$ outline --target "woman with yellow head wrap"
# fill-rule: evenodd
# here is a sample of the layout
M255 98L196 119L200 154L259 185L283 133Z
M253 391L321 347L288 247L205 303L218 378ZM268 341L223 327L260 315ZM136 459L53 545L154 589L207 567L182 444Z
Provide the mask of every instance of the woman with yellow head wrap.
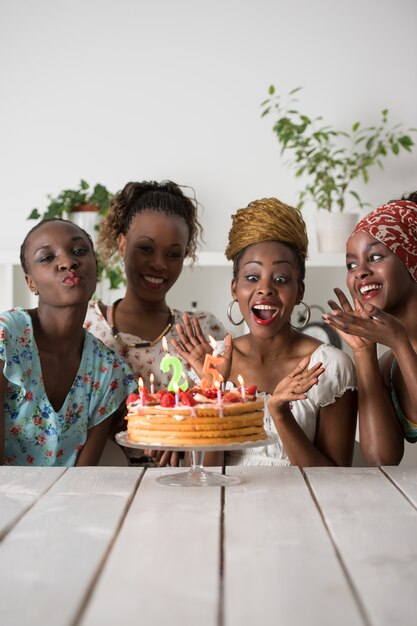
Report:
M263 448L251 448L227 454L226 463L315 466L332 465L350 465L352 457L356 419L355 373L352 361L343 352L332 346L323 344L290 325L294 307L302 302L308 242L305 224L298 210L281 202L274 197L254 201L233 215L226 255L233 263L232 296L247 326L249 332L232 340L229 335L218 348L225 358L220 370L225 380L238 387L238 376L242 376L246 384L256 384L258 390L266 393L266 429L278 433L278 442ZM184 328L180 334L182 344L176 344L177 350L197 371L201 371L201 355L204 338ZM229 318L233 324L239 323L231 316L238 314L229 307Z
M372 465L394 465L401 461L404 451L404 438L414 444L417 440L417 239L417 192L398 200L392 201L375 209L361 220L348 240L346 249L347 285L355 304L354 310L341 290L335 289L340 305L333 301L328 302L334 312L325 316L325 320L340 333L352 349L358 373L360 441L365 458ZM378 362L377 343L389 348Z

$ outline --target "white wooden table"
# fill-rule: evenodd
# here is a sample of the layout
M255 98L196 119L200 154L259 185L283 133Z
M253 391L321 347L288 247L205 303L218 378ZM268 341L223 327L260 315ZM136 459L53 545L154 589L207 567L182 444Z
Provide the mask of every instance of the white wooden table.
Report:
M396 468L275 468L227 468L227 472L241 477L241 485L225 488L193 488L165 487L155 482L155 477L170 470L107 467L58 469L0 467L0 625L5 626L108 626L139 624L179 626L311 625L332 626L411 625L417 623L417 470Z

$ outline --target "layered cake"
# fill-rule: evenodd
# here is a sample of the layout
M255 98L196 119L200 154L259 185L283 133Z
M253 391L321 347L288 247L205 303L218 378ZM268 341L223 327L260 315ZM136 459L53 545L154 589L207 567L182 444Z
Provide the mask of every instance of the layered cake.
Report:
M203 446L250 442L267 439L267 435L264 429L264 399L256 396L256 386L247 387L242 400L242 392L238 390L222 392L216 389L204 389L196 387L186 392L181 391L177 394L162 390L152 395L143 390L140 395L132 394L127 399L128 413L126 417L128 425L128 439L133 442L148 444L159 444L167 447L180 446Z

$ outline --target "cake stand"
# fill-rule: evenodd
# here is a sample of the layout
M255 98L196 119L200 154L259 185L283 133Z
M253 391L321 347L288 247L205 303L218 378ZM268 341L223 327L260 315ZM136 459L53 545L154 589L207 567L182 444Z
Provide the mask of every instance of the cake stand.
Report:
M279 439L275 433L267 433L268 437L265 439L254 441L250 441L243 443L237 443L201 446L183 446L171 447L166 445L135 442L128 439L127 431L116 433L116 440L119 445L130 448L160 450L191 452L191 466L189 470L185 472L168 474L161 476L156 479L161 484L173 486L199 487L212 486L232 486L240 483L239 477L233 477L206 471L203 466L204 454L207 451L225 451L265 446L275 443Z

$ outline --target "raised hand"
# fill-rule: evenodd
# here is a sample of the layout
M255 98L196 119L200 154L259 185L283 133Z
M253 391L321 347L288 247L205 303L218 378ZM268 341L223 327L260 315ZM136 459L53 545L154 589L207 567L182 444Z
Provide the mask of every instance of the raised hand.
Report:
M334 301L329 301L329 304L333 310L333 314L325 314L323 317L324 321L336 329L336 330L354 351L363 349L370 346L375 343L379 343L387 346L393 349L398 341L406 338L406 332L404 327L397 319L373 305L369 303L364 305L355 299L355 310L352 309L343 293L339 290L335 288L335 292L338 297L342 307L341 309Z
M208 340L204 335L197 318L191 318L187 313L182 316L184 324L177 324L176 327L180 340L171 339L171 343L177 352L195 371L201 377L203 374L203 368L205 356L212 353L212 348Z
M183 316L183 325L177 323L176 328L179 335L180 341L172 339L171 342L178 354L193 368L201 379L203 376L203 368L206 354L212 354L213 349L208 340L203 333L197 319L185 314ZM222 361L216 368L222 376L224 380L228 380L231 368L232 348L232 339L231 335L227 335L224 340L224 354L218 357Z
M306 394L318 381L321 374L325 371L320 362L309 368L310 357L307 356L303 358L292 372L278 383L268 401L268 407L272 415L276 414L284 409L288 408L289 403L298 400L302 400L307 398Z

